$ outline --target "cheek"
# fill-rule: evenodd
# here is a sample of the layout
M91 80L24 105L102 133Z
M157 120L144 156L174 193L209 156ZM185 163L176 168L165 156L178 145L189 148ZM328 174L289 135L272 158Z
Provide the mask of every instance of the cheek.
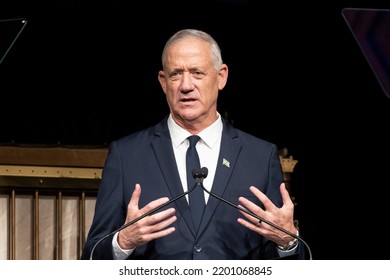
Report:
M212 104L213 103L215 103L218 97L218 92L219 92L218 88L216 88L210 92L209 93L207 96L207 98L208 102Z
M178 84L176 83L171 82L173 81L169 81L165 83L165 90L166 94L170 95L174 95L175 93L176 91L177 93L178 88Z
M166 98L172 105L172 103L176 103L179 100L180 96L177 92L176 90L169 86L168 86L165 91Z

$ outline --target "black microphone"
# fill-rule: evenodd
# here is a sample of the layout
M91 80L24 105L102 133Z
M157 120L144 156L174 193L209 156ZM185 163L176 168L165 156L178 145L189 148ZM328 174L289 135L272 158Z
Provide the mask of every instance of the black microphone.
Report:
M200 169L203 171L200 171L194 175L194 171L192 171L193 176L196 178L196 182L193 186L192 188L181 194L161 205L147 212L133 220L123 225L119 228L118 229L111 232L99 239L92 248L90 255L90 260L93 260L93 254L97 246L104 240L118 232L137 222L142 219L156 212L166 206L172 203L193 191L198 185L202 185L203 180L207 175L208 171L206 167L205 169Z
M308 244L299 236L286 230L283 228L265 219L246 209L242 208L241 208L235 204L209 191L204 187L203 183L203 179L207 177L208 173L208 169L205 167L203 167L199 170L193 170L192 173L193 176L196 180L197 184L200 184L203 190L213 197L239 210L246 213L259 220L259 223L262 222L266 223L279 230L302 242L306 247L309 253L309 257L310 261L312 259L312 255L311 250Z
M192 172L192 174L195 179L197 184L201 184L203 183L203 179L207 177L208 173L208 169L205 167L202 168L198 170L193 169ZM202 187L204 190L203 186Z

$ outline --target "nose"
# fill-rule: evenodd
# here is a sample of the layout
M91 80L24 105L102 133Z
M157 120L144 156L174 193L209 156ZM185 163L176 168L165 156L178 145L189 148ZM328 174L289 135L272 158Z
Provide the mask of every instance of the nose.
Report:
M194 90L194 84L190 73L186 72L184 72L182 76L182 78L180 88L181 92L185 93Z

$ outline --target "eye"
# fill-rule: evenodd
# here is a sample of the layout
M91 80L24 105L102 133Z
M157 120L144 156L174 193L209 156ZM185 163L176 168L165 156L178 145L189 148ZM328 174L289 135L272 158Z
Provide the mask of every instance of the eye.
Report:
M175 81L180 79L181 75L179 72L175 71L176 72L172 72L170 75L170 79Z
M204 77L204 73L200 71L193 71L192 74L195 78L199 79L203 77Z

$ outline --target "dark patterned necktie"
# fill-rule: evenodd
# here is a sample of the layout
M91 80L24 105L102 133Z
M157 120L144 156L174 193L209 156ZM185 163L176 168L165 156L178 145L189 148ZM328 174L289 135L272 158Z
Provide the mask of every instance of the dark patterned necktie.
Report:
M191 189L196 183L196 181L192 174L192 170L200 170L200 163L198 154L195 147L197 142L199 141L200 137L196 135L188 136L188 139L190 144L187 150L186 157L187 179L188 189ZM205 201L204 194L203 190L201 186L197 186L194 190L189 193L189 202L190 210L192 217L196 230L198 230L205 206Z

